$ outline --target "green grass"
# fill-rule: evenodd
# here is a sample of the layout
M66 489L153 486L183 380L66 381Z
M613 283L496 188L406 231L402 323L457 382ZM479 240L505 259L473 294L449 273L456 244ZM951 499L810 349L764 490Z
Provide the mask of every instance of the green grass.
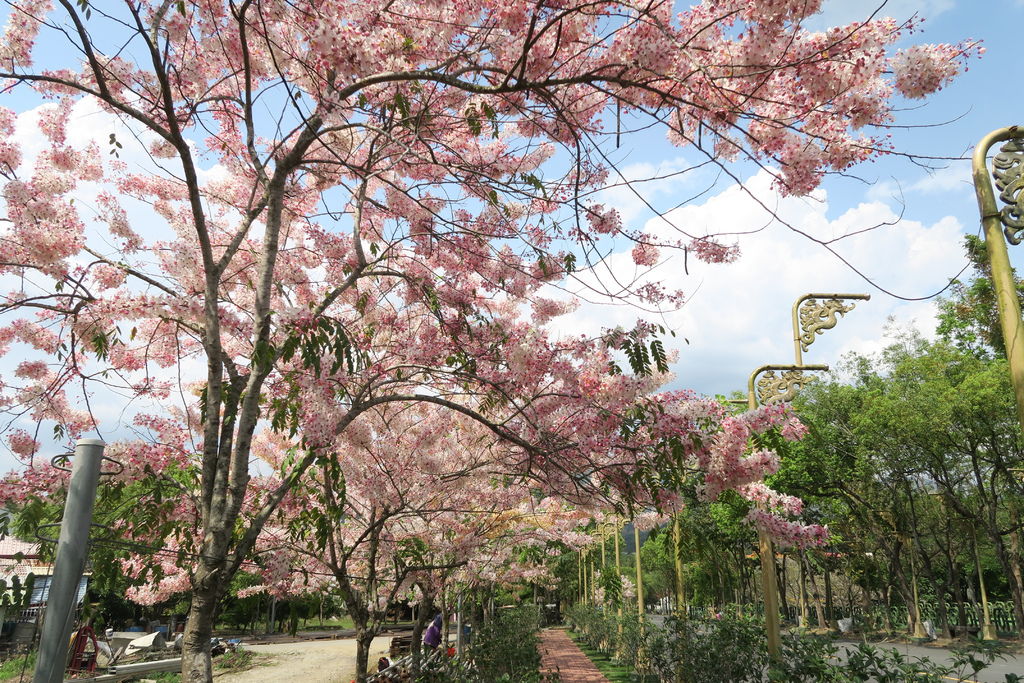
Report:
M579 635L571 631L567 631L568 634L583 652L608 679L613 683L629 683L634 680L632 672L626 667L620 665L613 662L609 656L591 648L581 639Z
M346 615L337 618L325 619L322 626L318 619L311 619L307 621L305 625L299 624L299 631L312 631L330 629L353 629L354 625L350 616Z
M23 669L25 673L25 681L31 680L36 659L36 654L34 651L29 654L27 665L25 662L25 654L13 656L0 662L0 681L5 681L16 680L20 677Z

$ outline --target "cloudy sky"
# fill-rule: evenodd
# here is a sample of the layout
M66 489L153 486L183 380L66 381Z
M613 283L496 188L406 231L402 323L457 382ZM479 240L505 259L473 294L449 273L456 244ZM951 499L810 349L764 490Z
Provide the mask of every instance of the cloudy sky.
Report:
M926 298L943 289L966 263L961 246L964 235L977 233L978 220L967 163L952 161L914 162L894 157L857 168L855 177L831 178L812 197L783 199L774 194L767 177L752 170L740 174L748 193L727 178L714 178L710 170L673 176L641 187L645 198L691 234L736 233L742 256L733 264L712 266L668 254L653 274L670 288L687 292L684 308L653 319L678 333L668 344L678 350L674 385L713 395L743 389L751 369L765 363L793 363L789 310L795 298L806 292L860 292L872 294L805 354L805 363L836 363L846 352L873 352L885 345L885 331L891 325L915 327L928 334L934 326L934 304ZM899 122L910 127L891 130L898 150L931 157L967 156L977 140L992 129L1024 120L1024 103L1018 86L1018 37L1015 29L1024 19L1024 0L890 0L881 11L902 20L917 12L928 18L912 42L953 42L967 38L982 38L988 53L958 80L923 106L914 101L899 116ZM616 152L622 175L631 179L670 174L700 161L692 152L671 147L657 137L637 137ZM628 307L586 305L558 322L561 329L575 333L634 323L642 314ZM666 228L634 194L619 189L607 191L604 201L617 207L629 225L657 235ZM871 0L826 0L825 13L814 20L815 28L864 18L877 5ZM95 107L84 106L71 135L92 136L97 131ZM751 196L791 225L820 241L861 233L832 244L836 253L778 223ZM93 403L99 415L116 423L125 416L116 398ZM627 252L611 256L610 266L628 273L634 268ZM20 106L13 96L4 104L25 110L35 103ZM30 130L31 111L24 111L23 131ZM0 472L9 458L0 448ZM1024 267L1024 256L1013 255L1018 268ZM700 197L679 207L685 197Z
M914 327L929 335L934 327L934 302L925 298L943 289L964 268L963 235L978 233L978 216L967 162L939 161L917 163L896 157L857 167L854 178L830 178L812 198L778 198L763 173L741 176L750 191L787 223L820 240L829 240L876 226L883 226L832 244L839 256L777 222L729 179L687 205L667 211L668 218L691 234L753 231L737 237L742 255L736 263L712 266L670 255L657 269L654 276L688 295L687 305L661 319L678 334L667 342L679 351L674 385L712 394L744 390L749 372L765 363L793 363L790 309L796 297L809 292L857 292L871 295L833 329L824 333L805 355L804 362L834 364L847 352L871 353L883 347L890 326ZM1024 18L1023 0L889 0L881 12L903 20L916 12L927 18L912 42L954 42L967 38L982 38L987 53L953 84L924 104L909 101L896 122L916 127L892 129L895 149L929 157L967 157L980 137L993 129L1024 121L1024 100L1017 86L1018 38L1014 29ZM665 159L667 146L644 141L623 153L623 175L630 179L669 174L698 160L684 151ZM644 187L644 196L662 211L707 188L709 173L682 174ZM625 307L585 305L559 324L567 330L593 331L616 324L631 325L639 314ZM655 234L664 229L633 194L617 189L606 196L633 225ZM826 0L824 14L814 20L816 26L841 24L864 17L867 0ZM617 268L631 269L629 255L612 257ZM1018 268L1024 267L1024 255L1012 255Z

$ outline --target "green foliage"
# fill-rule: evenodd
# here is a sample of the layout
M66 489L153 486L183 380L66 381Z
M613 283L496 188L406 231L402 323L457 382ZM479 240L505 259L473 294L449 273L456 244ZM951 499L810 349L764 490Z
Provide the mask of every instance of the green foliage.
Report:
M169 537L179 539L179 561L185 561L191 540L195 537L193 530L173 513L183 490L193 490L197 477L196 469L168 466L159 472L147 471L150 477L132 482L106 479L98 489L89 548L90 577L88 598L83 612L97 624L107 624L138 616L139 607L128 601L125 594L129 587L162 579L159 562L150 563L148 571L139 577L129 578L122 569L119 560L133 552L144 554L162 548ZM41 538L56 539L64 505L64 489L29 497L11 512L10 532L14 537L26 540ZM52 562L56 544L43 542L38 545L42 563ZM131 537L125 537L121 530L126 522L132 531Z
M918 658L902 654L897 650L873 646L865 643L860 643L854 648L848 651L845 664L835 667L849 678L829 680L874 681L881 683L892 683L915 682L940 683L946 680L960 680L970 678L989 666L997 655L993 650L979 649L954 651L958 654L953 666L946 666L933 662L927 658Z
M999 322L995 291L991 279L991 270L984 241L976 236L970 235L965 238L965 250L973 265L975 277L967 283L955 282L948 298L940 299L937 332L941 338L951 343L961 351L974 355L992 357L1005 355L1005 347ZM1014 275L1017 285L1018 300L1024 305L1024 280L1019 280Z
M597 579L597 585L603 589L605 600L611 605L615 606L619 605L622 599L622 593L623 587L622 576L612 567L605 567L601 569Z
M0 579L0 605L21 608L29 606L32 597L35 575L29 572L24 582L16 575L11 577L10 584L4 579Z
M758 617L727 612L715 618L702 619L669 617L662 629L649 622L642 625L636 615L618 621L613 613L589 606L578 605L569 610L568 620L586 643L600 652L615 652L619 661L631 668L637 680L673 681L679 683L761 683L766 680L778 683L844 683L874 681L879 683L930 682L971 679L1002 655L999 647L978 641L966 647L952 650L953 662L948 666L903 654L896 650L864 643L845 647L845 653L829 638L797 633L784 634L779 658L773 662L768 655L763 623Z
M809 436L791 449L771 483L780 490L803 497L811 520L828 524L833 534L832 545L842 559L834 566L876 601L888 592L895 606L909 604L910 562L917 562L921 595L940 596L943 605L959 599L954 590L961 578L975 576L973 541L976 532L990 599L1012 599L1010 555L998 551L998 531L1018 524L1020 483L1014 475L1024 452L1005 360L988 354L971 352L946 341L930 342L913 333L897 334L895 342L875 356L852 356L845 363L851 384L821 382L803 392L796 403L801 420L809 427ZM936 613L925 617L935 622L958 617Z
M542 678L540 673L539 632L539 613L536 606L529 605L518 608L500 610L475 635L465 657L461 659L442 657L425 666L417 681L421 683L539 683L543 680L552 681L551 677Z
M655 670L663 674L670 671L682 671L685 683L715 683L723 681L761 681L768 664L763 622L753 617L726 613L718 619L699 620L670 617L666 623L666 627L653 642L652 655Z
M36 663L37 652L33 650L29 653L15 656L0 661L0 681L5 681L22 679L24 674L24 680L30 679Z

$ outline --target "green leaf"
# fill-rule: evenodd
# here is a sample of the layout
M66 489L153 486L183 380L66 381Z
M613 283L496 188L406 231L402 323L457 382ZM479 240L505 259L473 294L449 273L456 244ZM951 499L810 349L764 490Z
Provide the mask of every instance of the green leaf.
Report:
M410 107L407 98L401 93L396 93L394 100L395 109L400 113L402 118L405 119L409 118L410 114Z
M473 133L473 135L479 135L483 131L483 127L480 124L480 120L474 112L473 114L466 114L466 124L469 128L469 132Z

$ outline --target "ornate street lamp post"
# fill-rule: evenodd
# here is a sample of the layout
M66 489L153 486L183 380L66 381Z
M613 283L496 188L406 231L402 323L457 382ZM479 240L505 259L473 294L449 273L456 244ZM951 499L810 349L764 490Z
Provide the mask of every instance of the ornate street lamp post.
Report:
M798 298L792 306L792 319L795 365L763 365L752 372L748 381L747 409L754 410L760 405L791 401L800 389L815 377L804 377L803 371L828 371L828 365L803 365L803 354L821 333L836 326L838 318L853 309L855 304L843 301L870 300L869 294L807 293ZM779 592L775 570L775 555L774 544L765 532L759 530L759 553L762 571L762 584L765 606L765 626L769 654L774 658L780 654Z
M675 581L675 614L685 616L684 612L686 600L681 551L682 538L681 537L681 529L679 519L679 512L673 517L673 553Z
M633 523L634 542L636 550L635 561L636 559L636 590L638 613L640 620L641 628L643 628L645 613L644 603L643 580L641 561L641 556L640 533L635 521Z
M991 270L992 280L996 295L998 312L1015 395L1018 421L1024 431L1024 323L1021 318L1021 310L1005 240L1017 246L1024 238L1024 140L1024 129L1013 126L993 131L984 137L975 148L972 161L972 172ZM988 151L998 142L1005 142L993 159L994 169L993 173L1000 199L1005 205L1002 209L998 208L987 166Z
M828 371L828 365L764 365L753 371L748 379L748 410L755 410L759 402L765 404L791 401L801 387L814 377L803 377L803 370L820 371ZM765 607L765 627L769 654L774 658L779 655L781 642L781 630L779 614L779 593L775 567L775 554L774 545L766 532L759 528L758 535L762 582ZM779 376L774 375L776 371L781 372ZM758 375L765 375L758 381Z

